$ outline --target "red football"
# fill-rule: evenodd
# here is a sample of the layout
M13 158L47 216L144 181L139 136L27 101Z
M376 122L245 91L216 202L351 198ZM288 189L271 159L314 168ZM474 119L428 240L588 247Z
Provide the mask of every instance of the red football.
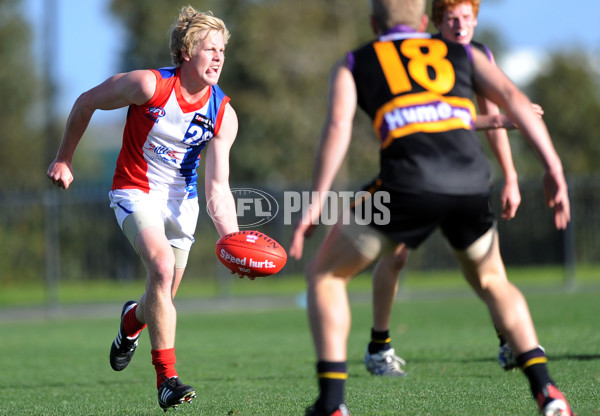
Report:
M216 255L223 264L232 271L250 277L257 277L273 275L281 270L284 266L287 260L287 254L284 248L276 241L263 233L256 231L240 231L225 235L218 240L216 244Z

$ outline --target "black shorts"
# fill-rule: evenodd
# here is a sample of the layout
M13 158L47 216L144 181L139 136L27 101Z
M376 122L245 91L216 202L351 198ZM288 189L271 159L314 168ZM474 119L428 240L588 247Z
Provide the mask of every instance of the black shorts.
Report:
M428 193L414 194L379 188L375 192L389 192L389 201L381 205L382 198L378 198L374 195L355 204L370 204L361 208L389 219L389 221L371 221L370 224L388 237L413 249L418 247L439 227L451 246L458 250L464 250L494 226L495 218L490 206L491 187L488 193L473 195L449 195ZM377 208L383 206L389 211Z

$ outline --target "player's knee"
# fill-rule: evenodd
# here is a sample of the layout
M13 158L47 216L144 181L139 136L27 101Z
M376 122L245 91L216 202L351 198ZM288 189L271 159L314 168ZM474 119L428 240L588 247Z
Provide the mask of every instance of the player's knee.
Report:
M170 287L173 281L175 272L175 255L165 255L163 256L158 256L147 262L147 266L150 283L159 286Z

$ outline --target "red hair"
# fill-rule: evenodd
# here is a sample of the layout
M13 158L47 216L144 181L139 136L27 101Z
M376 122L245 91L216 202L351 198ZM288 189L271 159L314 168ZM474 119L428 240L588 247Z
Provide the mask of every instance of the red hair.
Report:
M441 24L443 20L444 13L447 9L451 7L455 7L461 4L466 3L471 4L474 16L477 18L480 4L480 0L433 0L432 3L431 19L436 26Z

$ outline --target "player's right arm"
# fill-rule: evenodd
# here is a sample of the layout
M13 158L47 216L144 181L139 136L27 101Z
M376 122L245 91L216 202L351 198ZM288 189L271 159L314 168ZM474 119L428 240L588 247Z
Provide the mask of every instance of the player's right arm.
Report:
M356 88L353 76L344 58L336 63L331 72L329 92L329 100L327 114L321 135L320 143L316 158L313 179L312 195L317 195L316 200L312 200L309 209L303 213L302 219L298 223L295 228L289 253L294 258L298 259L302 257L303 246L305 236L309 236L314 227L318 223L325 193L329 191L340 168L350 145L353 121L357 106Z
M68 117L64 133L55 159L50 165L47 171L47 176L56 186L67 189L73 180L72 161L75 150L89 124L92 116L96 110L110 110L124 107L133 104L140 105L145 103L153 96L156 86L156 77L150 70L139 70L112 76L102 83L80 95L75 102Z
M510 144L507 132L504 128L496 129L486 130L485 135L502 171L505 183L501 193L501 198L502 210L501 217L505 220L509 220L514 217L521 201L517 173L514 166ZM496 104L485 98L477 95L478 106L481 114L494 116L502 114Z

